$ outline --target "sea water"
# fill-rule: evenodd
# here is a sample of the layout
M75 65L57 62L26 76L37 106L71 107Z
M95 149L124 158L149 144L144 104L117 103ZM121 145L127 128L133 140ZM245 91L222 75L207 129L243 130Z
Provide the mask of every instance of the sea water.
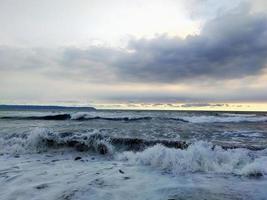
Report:
M186 199L211 200L234 199L267 200L267 115L263 113L192 112L164 111L94 111L82 112L73 110L69 111L68 110L0 111L0 199L88 199L124 199L143 199L164 200L173 199L182 200Z

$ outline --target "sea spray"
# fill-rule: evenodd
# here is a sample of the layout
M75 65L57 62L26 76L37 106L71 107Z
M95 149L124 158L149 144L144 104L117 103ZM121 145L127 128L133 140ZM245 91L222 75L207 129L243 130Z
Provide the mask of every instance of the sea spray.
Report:
M168 148L163 146L159 144L149 148L141 152L124 152L118 155L116 159L129 162L132 164L139 164L148 165L174 174L177 175L181 173L194 173L198 172L217 173L229 174L244 175L248 176L253 175L263 175L267 173L267 157L261 158L254 158L250 155L250 151L246 149L233 149L225 150L219 147L207 142L200 141L191 145L186 149L182 150L180 149Z

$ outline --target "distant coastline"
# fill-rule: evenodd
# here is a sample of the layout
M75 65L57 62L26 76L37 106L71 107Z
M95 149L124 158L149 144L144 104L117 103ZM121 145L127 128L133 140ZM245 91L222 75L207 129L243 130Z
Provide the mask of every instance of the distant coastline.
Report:
M89 111L93 111L97 109L93 107L82 107L76 106L78 107L72 106L62 106L44 105L0 105L0 110L14 110L18 111L35 110L70 110Z

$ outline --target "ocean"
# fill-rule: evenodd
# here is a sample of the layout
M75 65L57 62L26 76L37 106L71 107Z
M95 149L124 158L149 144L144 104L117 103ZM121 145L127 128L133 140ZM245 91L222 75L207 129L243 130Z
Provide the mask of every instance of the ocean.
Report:
M267 113L220 112L142 111L96 110L87 111L59 109L40 109L36 108L32 110L0 110L0 199L7 200L48 200L58 199L67 200L73 199L84 200L179 200L267 200Z

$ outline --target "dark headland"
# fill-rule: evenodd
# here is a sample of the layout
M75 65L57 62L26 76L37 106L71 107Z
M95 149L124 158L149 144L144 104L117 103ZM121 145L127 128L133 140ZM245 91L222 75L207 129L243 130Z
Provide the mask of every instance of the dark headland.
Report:
M40 105L0 105L0 110L10 110L23 111L32 110L30 111L39 110L67 110L84 111L92 111L97 110L93 107L80 107L62 106L58 106Z

